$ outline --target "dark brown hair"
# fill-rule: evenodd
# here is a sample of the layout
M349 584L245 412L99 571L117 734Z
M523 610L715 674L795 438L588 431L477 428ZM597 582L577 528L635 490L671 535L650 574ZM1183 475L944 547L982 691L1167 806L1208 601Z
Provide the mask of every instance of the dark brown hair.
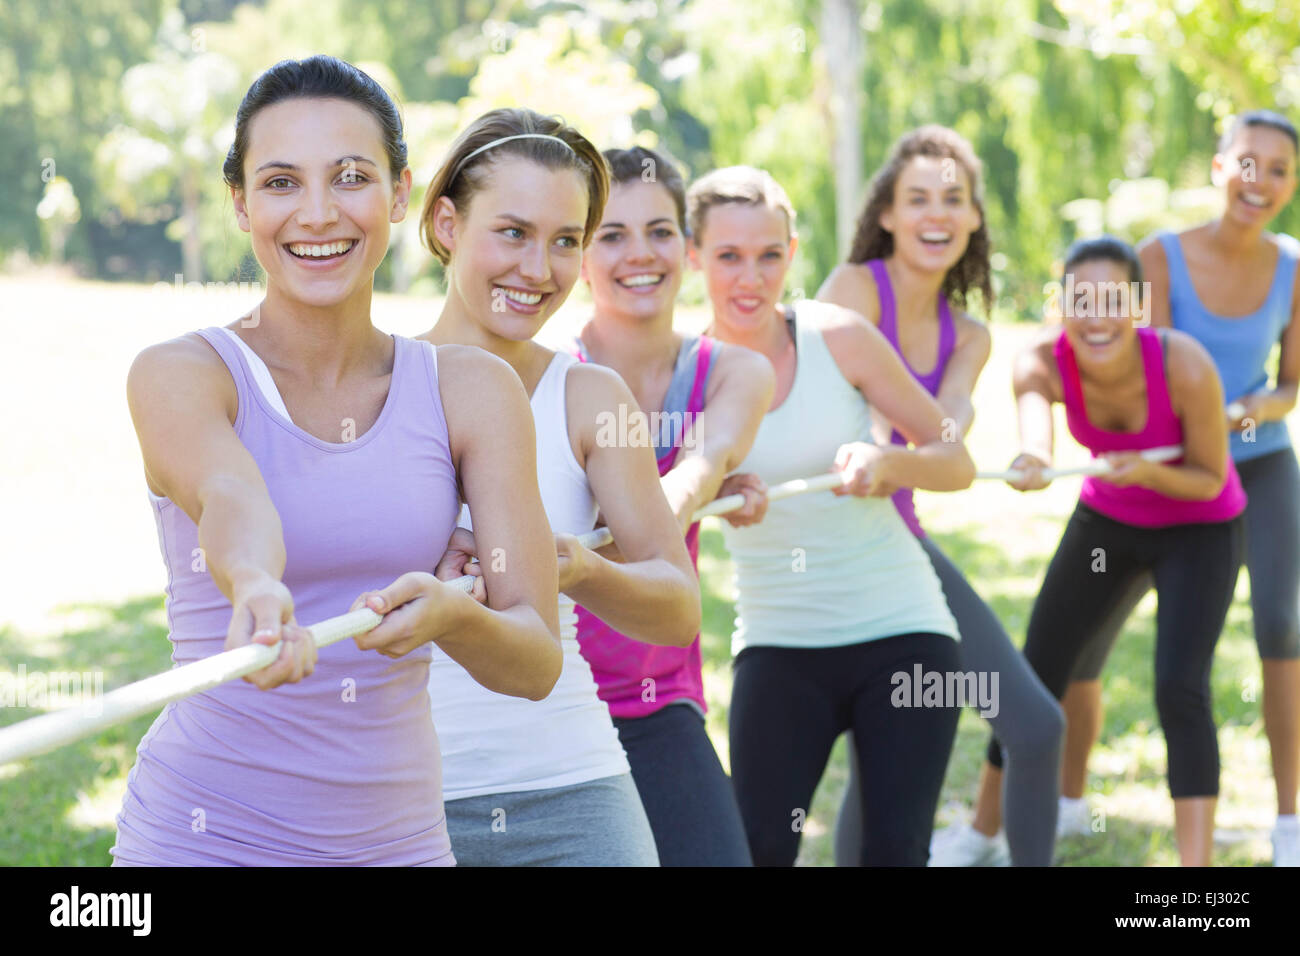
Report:
M1232 118L1220 139L1217 148L1218 153L1226 154L1238 134L1245 128L1264 127L1273 129L1286 135L1291 141L1295 149L1300 153L1300 135L1289 119L1273 111L1261 109L1246 112Z
M642 147L633 147L629 149L607 149L603 154L610 168L612 182L619 184L642 182L654 183L664 188L672 199L676 208L678 225L683 234L687 235L686 216L686 198L684 181L674 162L666 156L654 150Z
M339 99L357 104L370 112L380 125L392 176L395 180L407 166L407 146L404 140L402 121L393 100L373 78L353 65L331 56L319 55L301 60L283 60L265 71L250 86L237 111L234 141L223 164L223 179L231 188L244 188L243 166L248 143L248 125L259 111L280 101L297 98Z
M434 208L439 198L446 195L463 215L474 194L486 184L493 163L505 155L526 158L548 169L575 169L587 180L589 203L583 237L583 247L589 244L602 218L609 191L609 172L605 160L593 144L559 117L545 116L524 108L503 108L487 112L474 121L454 141L426 192L420 222L420 233L423 244L446 266L451 254L435 236L433 228ZM496 140L526 134L529 138L513 139L472 154Z
M968 294L973 291L981 292L983 310L990 312L993 301L990 259L991 246L984 206L980 162L969 142L954 130L938 125L927 125L907 133L895 143L885 163L872 178L863 211L860 215L847 262L858 264L892 255L894 248L893 236L880 225L880 215L894 200L898 178L908 162L918 156L952 160L963 168L970 182L972 201L980 216L981 226L971 235L965 252L945 275L941 291L944 296L968 308Z
M1131 286L1137 289L1136 299L1140 305L1143 282L1143 270L1139 259L1133 247L1123 240L1115 236L1107 234L1102 236L1077 240L1066 251L1062 282L1063 287L1068 275L1072 273L1075 266L1091 261L1110 261L1127 270Z

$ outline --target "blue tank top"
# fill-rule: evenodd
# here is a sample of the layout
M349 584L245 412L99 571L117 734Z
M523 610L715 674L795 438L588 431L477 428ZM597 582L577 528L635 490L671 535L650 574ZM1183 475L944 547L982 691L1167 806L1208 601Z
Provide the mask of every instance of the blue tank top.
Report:
M1264 304L1256 311L1241 317L1224 317L1206 310L1196 293L1177 235L1163 231L1159 236L1168 262L1171 320L1174 327L1193 336L1208 350L1216 365L1223 385L1226 404L1267 386L1268 376L1266 365L1273 347L1291 319L1292 295L1300 243L1285 234L1278 234L1279 257L1272 284ZM1291 446L1285 421L1273 421L1257 425L1252 441L1244 441L1242 432L1230 433L1230 452L1234 462L1242 462Z

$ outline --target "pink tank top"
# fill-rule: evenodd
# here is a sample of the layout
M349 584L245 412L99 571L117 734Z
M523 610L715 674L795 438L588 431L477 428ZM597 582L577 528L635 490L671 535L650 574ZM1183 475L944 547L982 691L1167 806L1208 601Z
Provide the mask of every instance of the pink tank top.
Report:
M583 655L589 663L598 686L598 696L607 703L613 718L636 718L648 716L675 701L692 701L702 713L707 709L704 697L700 640L699 636L686 648L654 645L632 639L618 632L586 609L578 606L578 640ZM701 335L685 410L693 416L702 410L713 348L712 339ZM659 450L658 465L661 478L671 470L678 456L682 434L677 430L674 443ZM699 525L697 521L689 528L685 541L693 566L697 568ZM576 342L571 350L582 362L588 360ZM674 386L670 384L666 411L672 412ZM695 347L689 339L682 350Z
M1064 330L1055 342L1054 353L1061 376L1068 427L1073 437L1096 457L1105 452L1136 451L1183 444L1183 428L1171 405L1159 335L1155 329L1141 327L1137 330L1147 388L1147 418L1144 428L1136 434L1099 429L1088 420L1075 355ZM1179 500L1141 486L1117 487L1098 477L1085 477L1080 496L1081 503L1117 521L1140 527L1153 528L1184 524L1222 522L1241 514L1247 501L1232 460L1228 456L1226 483L1216 498L1208 501ZM1169 463L1182 463L1181 457Z
M236 680L166 706L140 743L120 815L114 855L117 864L161 866L444 865L454 864L443 811L439 746L432 721L427 686L432 647L427 644L395 660L345 641L321 649L313 675L266 692ZM296 621L308 625L346 612L360 592L386 586L406 571L432 571L457 523L458 491L438 385L435 351L423 343L397 336L389 394L377 422L348 444L321 441L282 416L262 395L241 349L219 327L198 332L225 361L238 391L235 433L257 463L282 524L287 559L282 579L294 598ZM154 499L153 506L168 580L166 606L174 663L185 664L222 651L232 607L201 564L195 523L169 499Z

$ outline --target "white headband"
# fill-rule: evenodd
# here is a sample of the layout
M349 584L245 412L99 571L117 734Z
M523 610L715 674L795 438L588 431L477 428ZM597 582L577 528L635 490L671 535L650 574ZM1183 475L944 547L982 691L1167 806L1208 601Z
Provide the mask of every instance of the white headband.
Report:
M469 161L479 154L491 148L510 141L526 138L533 138L553 140L560 143L576 155L576 151L571 145L561 138L547 134L525 133L503 137L492 141L476 149L461 160L448 181L449 187L459 173Z

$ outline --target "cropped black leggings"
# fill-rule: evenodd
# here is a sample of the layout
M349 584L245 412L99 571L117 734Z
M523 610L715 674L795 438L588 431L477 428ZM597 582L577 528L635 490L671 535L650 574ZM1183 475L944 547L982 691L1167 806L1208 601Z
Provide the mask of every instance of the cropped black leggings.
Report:
M838 647L800 648L762 646L746 648L735 659L729 726L732 779L755 866L792 866L796 858L803 824L836 738L851 729L861 771L862 823L860 861L862 865L926 866L934 817L959 715L958 705L915 706L920 698L899 693L903 681L910 681L918 670L946 675L959 669L957 641L937 633L913 633Z
M1148 572L1154 581L1158 597L1155 679L1156 706L1166 739L1169 787L1174 798L1217 795L1219 767L1217 736L1211 707L1210 676L1213 653L1229 607L1243 547L1243 523L1240 517L1227 522L1147 529L1119 523L1079 503L1070 518L1031 613L1024 655L1049 691L1061 699L1080 655L1099 631L1113 621L1115 608L1130 597L1135 581ZM1001 767L1001 751L995 738L989 745L989 762Z
M1235 465L1249 501L1244 512L1245 545L1243 554L1249 577L1254 634L1261 659L1294 659L1300 656L1300 471L1293 449L1288 447ZM1071 680L1097 680L1124 621L1153 584L1149 573L1135 580L1125 598L1116 605L1114 618L1081 654Z

